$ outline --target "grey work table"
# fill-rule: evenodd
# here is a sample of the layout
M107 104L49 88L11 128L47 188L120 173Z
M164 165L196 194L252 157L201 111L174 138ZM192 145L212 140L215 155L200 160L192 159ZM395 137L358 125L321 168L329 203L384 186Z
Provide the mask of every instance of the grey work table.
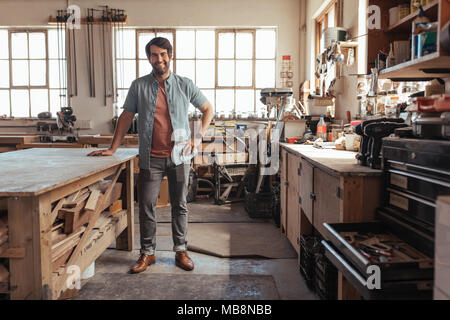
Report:
M87 154L98 149L80 148L69 149L65 148L35 148L4 153L0 153L0 174L2 178L0 181L0 196L35 196L62 186L69 184L74 181L105 170L118 165L136 157L138 153L138 148L119 148L113 156L103 157L88 157Z
M3 209L7 208L8 220L8 242L0 248L0 257L8 258L10 270L9 287L11 299L57 299L71 294L67 287L65 280L69 273L68 266L64 264L58 270L54 271L52 256L54 254L52 232L55 224L62 223L57 218L59 208L64 204L66 197L109 177L113 176L108 190L112 190L118 178L122 184L121 198L123 207L116 219L111 221L110 228L103 230L100 237L90 242L91 232L84 232L67 263L78 266L82 272L97 259L115 240L117 249L134 250L134 162L138 153L137 148L120 148L113 156L103 157L88 157L87 154L96 149L79 148L74 149L62 148L34 148L0 154L0 199ZM97 221L100 208L98 204L96 209L90 213L87 230L91 230ZM99 197L110 195L109 191ZM104 202L99 199L100 207Z

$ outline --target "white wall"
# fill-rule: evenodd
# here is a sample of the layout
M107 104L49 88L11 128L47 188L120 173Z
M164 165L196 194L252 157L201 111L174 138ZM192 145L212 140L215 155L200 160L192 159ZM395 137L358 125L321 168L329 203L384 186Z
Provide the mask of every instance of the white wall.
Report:
M186 26L234 26L239 27L276 26L278 30L277 68L279 68L282 55L291 55L294 63L294 91L297 98L299 85L304 78L304 71L300 72L299 53L302 47L300 40L300 8L302 0L168 0L164 1L150 0L130 0L126 1L114 0L105 1L87 0L70 1L56 0L1 0L0 5L0 26L46 26L49 15L56 16L56 10L65 8L71 4L79 5L83 16L86 12L86 8L92 8L105 4L113 8L125 9L128 16L128 26L153 27ZM75 113L79 119L92 119L93 129L85 133L108 133L112 131L111 119L113 115L112 103L108 100L108 106L104 107L101 95L103 91L102 70L100 65L96 70L96 98L89 98L85 32L77 29L77 43L78 96L73 98L72 105ZM96 54L96 61L101 61L100 50ZM279 81L277 71L277 86Z

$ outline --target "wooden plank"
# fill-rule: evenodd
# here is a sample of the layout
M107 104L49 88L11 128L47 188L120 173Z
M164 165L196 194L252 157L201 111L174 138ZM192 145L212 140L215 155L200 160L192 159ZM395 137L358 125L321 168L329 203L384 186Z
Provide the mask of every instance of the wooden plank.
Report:
M2 145L4 146L0 146L0 153L15 151L16 149L16 147L14 146L8 146Z
M87 191L90 189L86 188L85 188L86 192L85 192L82 194L78 194L75 198L74 200L68 201L68 200L64 203L62 207L65 208L72 208L76 207L81 203L88 199L88 198L90 195L91 194Z
M101 193L99 190L92 190L92 191L86 204L85 207L86 210L95 210L97 203L100 197Z
M23 248L11 248L8 243L7 243L0 247L0 258L20 259L25 257L25 249Z
M81 251L85 245L89 235L95 224L95 223L99 216L101 212L100 208L104 205L104 201L109 197L116 182L119 176L125 165L123 163L118 169L109 187L104 196L103 195L97 203L95 210L91 216L87 227L80 241L72 255L66 265L71 265L79 258ZM57 290L59 290L58 295L62 294L65 289L65 281L68 275L64 274L58 281L56 285Z
M299 197L299 181L298 170L300 162L300 157L288 153L288 177L289 185L287 191L288 192L287 199L288 199L287 204L286 229L286 235L291 244L298 254L300 249L298 236L300 232L299 227L300 212Z
M0 283L3 282L9 282L9 272L0 262Z
M67 236L66 238L59 242L51 246L51 250L54 251L68 242L76 238L79 238L86 228L84 227L80 227L78 230L73 233Z
M333 223L341 222L340 205L340 200L337 196L337 189L340 185L340 180L316 168L314 170L314 193L316 197L313 203L313 225L319 232L324 239L325 237L325 229L323 225L324 222Z
M314 169L312 165L308 162L302 158L301 163L301 171L300 182L302 186L300 189L301 207L307 218L312 225L313 222L313 201L311 198L311 193L313 193L314 173Z
M113 214L118 212L122 210L123 209L122 206L122 200L120 199L118 200L117 200L109 207L109 211Z
M125 179L126 196L124 200L126 204L127 216L127 226L124 232L120 234L116 242L116 248L118 249L131 251L134 250L134 237L135 233L134 226L135 228L134 219L134 198L135 200L134 191L134 161L128 161L127 164Z
M281 155L280 178L280 228L282 233L286 233L286 222L287 202L287 190L288 186L287 171L287 165L288 159L286 150L281 149Z
M25 257L22 259L10 259L10 274L11 296L11 300L22 300L34 297L35 288L34 279L39 271L40 266L35 265L34 257L33 242L28 239L33 239L33 228L34 226L32 217L39 214L35 198L8 198L8 221L10 230L9 235L9 245L15 247L21 247L25 249ZM29 223L22 223L25 221L29 221Z
M10 136L0 135L0 144L22 144L27 143L38 142L40 141L40 137L36 135L34 136Z
M84 195L89 192L91 190L88 188L83 188L76 191L76 192L72 194L68 197L67 196L66 202L69 203L76 201L76 200L81 198L82 195ZM85 200L84 198L83 200Z

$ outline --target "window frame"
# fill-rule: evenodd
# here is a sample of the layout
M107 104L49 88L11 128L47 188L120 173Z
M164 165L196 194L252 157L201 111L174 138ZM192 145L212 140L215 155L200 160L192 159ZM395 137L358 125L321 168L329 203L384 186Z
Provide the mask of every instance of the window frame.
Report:
M274 71L274 85L276 88L277 62L277 51L275 49L274 58L268 59L267 58L261 59L256 59L256 32L259 30L272 30L275 34L275 48L277 47L278 31L277 27L245 28L226 28L204 27L156 28L143 28L135 27L135 41L136 51L135 55L136 65L136 78L139 78L139 64L141 59L139 57L139 34L146 33L171 33L173 37L173 72L177 74L177 60L194 61L195 65L195 76L194 83L197 83L197 61L202 60L214 61L215 74L214 87L210 88L199 87L200 90L209 90L214 92L214 101L210 101L214 104L215 114L216 110L217 91L225 89L234 90L234 102L233 109L229 112L236 113L237 108L236 103L236 90L254 90L253 113L257 112L258 105L257 94L262 88L256 87L256 60L270 60L274 61L275 70ZM234 74L234 86L219 86L218 81L218 68L219 60L231 60L235 61L244 60L252 60L252 84L249 86L236 86L236 71ZM236 45L234 47L234 58L219 58L219 54L218 50L219 42L219 33L235 33L234 40L236 44L236 33L252 33L252 58L236 58ZM214 39L215 43L215 53L213 58L197 58L196 32L205 30L211 31L215 33ZM177 31L195 31L194 46L195 53L193 58L178 58L176 45L177 35ZM116 61L121 60L133 60L133 58L116 58ZM124 88L117 86L117 90L127 90L130 88Z
M13 111L12 98L12 90L28 90L28 116L24 117L13 117L20 119L38 119L32 116L31 90L38 89L47 90L47 95L48 107L47 111L51 111L51 90L59 90L64 91L67 99L68 95L66 86L66 80L64 80L64 88L50 88L50 78L49 73L50 65L50 61L58 61L62 60L65 65L67 61L66 57L62 58L49 58L49 41L48 30L56 30L56 28L47 27L49 28L0 28L0 30L7 31L8 47L8 59L0 59L3 61L8 61L9 67L9 87L4 88L0 88L0 91L8 91L9 99L9 113L8 118L12 118ZM29 33L44 33L45 50L46 58L30 58ZM28 58L12 58L12 35L15 33L26 33L27 35ZM45 61L46 66L45 67L46 72L45 85L30 85L30 63L28 62L33 61ZM13 85L13 61L27 61L28 75L28 85ZM57 115L52 115L54 119ZM63 46L66 46L66 41Z
M314 19L315 27L315 47L314 66L314 70L318 69L317 68L317 57L321 54L320 47L323 35L322 30L322 25L324 25L323 31L328 28L328 14L334 10L334 24L335 26L339 25L339 0L332 0L318 16ZM320 84L320 80L315 77L315 82L317 88Z

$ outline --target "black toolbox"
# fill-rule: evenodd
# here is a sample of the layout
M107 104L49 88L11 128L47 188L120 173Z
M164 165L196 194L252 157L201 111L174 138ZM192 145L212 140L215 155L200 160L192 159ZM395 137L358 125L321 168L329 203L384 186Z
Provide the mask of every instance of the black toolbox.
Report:
M450 195L450 141L425 140L394 138L384 138L383 143L383 167L385 183L384 206L376 211L377 221L360 223L349 223L325 224L327 241L322 242L328 258L351 284L355 287L364 299L432 299L434 270L433 266L434 256L435 202L438 195ZM373 274L373 269L367 269L373 265L380 270L381 289L368 288L367 281ZM367 247L368 240L378 239L384 245L378 250L372 246Z

